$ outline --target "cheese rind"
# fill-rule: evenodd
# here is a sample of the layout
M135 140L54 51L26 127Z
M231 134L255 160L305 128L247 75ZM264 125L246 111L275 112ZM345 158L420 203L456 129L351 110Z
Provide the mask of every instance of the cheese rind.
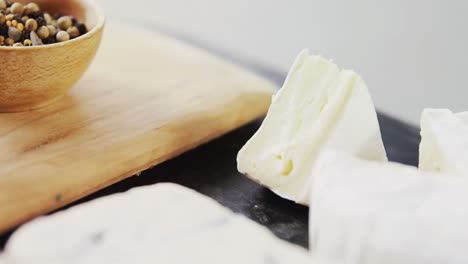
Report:
M0 258L5 264L42 263L52 264L65 263L79 264L106 263L204 263L310 263L310 257L305 250L278 239L265 228L239 215L234 214L212 200L184 187L172 184L158 184L154 186L138 188L125 193L102 198L49 216L43 217L26 224L13 234L6 247L4 254Z
M421 136L422 138L420 146L419 165L420 170L425 171L439 172L451 175L468 177L468 112L455 114L446 109L425 109L422 114L421 123Z
M385 161L386 155L381 136L375 109L367 88L362 79L354 71L340 70L335 64L318 56L310 56L307 51L303 51L298 57L290 71L283 87L274 95L272 104L264 121L259 129L240 151L237 158L238 170L260 183L266 186L279 195L302 204L309 204L309 188L313 180L311 173L315 161L323 149L331 148L346 151L363 158Z
M324 258L337 263L360 264L391 264L395 263L404 264L468 263L466 248L468 244L468 230L466 226L468 219L468 209L463 202L468 200L468 180L446 176L438 174L422 173L417 168L394 163L383 163L366 161L341 153L328 153L320 158L315 169L315 181L311 195L313 202L310 208L310 224L309 228L311 251L315 257Z

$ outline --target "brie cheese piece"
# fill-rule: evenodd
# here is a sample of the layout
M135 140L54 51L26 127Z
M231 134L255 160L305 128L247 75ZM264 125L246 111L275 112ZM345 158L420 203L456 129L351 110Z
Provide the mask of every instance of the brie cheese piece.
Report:
M468 263L468 255L466 251L468 244L468 208L465 201L468 201L468 181L462 178L450 177L434 173L422 173L417 168L394 163L382 163L361 160L344 154L329 154L317 162L314 185L311 193L313 201L310 208L310 239L311 251L314 256L327 259L337 263L358 264L407 264Z
M468 112L455 114L446 109L425 109L422 114L421 127L421 133L422 139L420 147L420 155L419 166L422 171L427 171L440 172L452 175L463 176L468 177Z
M303 51L298 57L287 78L283 87L274 97L266 118L260 128L240 151L237 158L238 170L283 197L304 204L309 204L309 187L313 178L311 170L317 157L322 149L331 148L345 151L366 159L385 161L386 155L381 136L375 108L364 81L353 71L339 69L335 64L318 56L310 56L307 51Z
M126 193L109 196L48 216L37 219L23 226L13 234L6 247L4 254L0 259L7 264L45 263L49 264L68 263L74 264L111 263L115 264L126 263L185 263L234 263L310 263L310 255L305 250L278 239L265 228L224 208L214 201L196 192L174 184L157 184L157 185L135 189Z

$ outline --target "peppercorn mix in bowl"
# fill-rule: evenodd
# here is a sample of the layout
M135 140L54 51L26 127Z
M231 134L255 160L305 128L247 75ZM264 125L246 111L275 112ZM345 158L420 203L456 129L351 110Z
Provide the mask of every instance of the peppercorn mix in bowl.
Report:
M60 99L79 80L91 63L96 53L101 40L105 21L104 15L94 0L64 0L8 1L0 0L0 64L0 112L15 112L32 110L52 103Z

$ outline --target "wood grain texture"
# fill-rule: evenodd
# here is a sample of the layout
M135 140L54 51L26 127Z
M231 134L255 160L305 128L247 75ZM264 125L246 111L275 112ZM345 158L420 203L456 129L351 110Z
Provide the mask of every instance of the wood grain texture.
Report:
M36 0L43 10L53 13L59 12L72 15L85 22L89 30L87 34L69 41L49 45L26 47L14 47L0 46L0 98L0 112L14 112L32 110L47 105L61 98L83 75L95 56L102 36L105 18L99 7L91 0ZM29 0L22 0L17 2L29 3Z
M276 86L270 82L198 49L159 34L114 22L109 24L100 51L89 71L64 99L48 107L25 113L0 114L0 217L0 233L5 231L27 220L65 205L82 197L187 151L265 114ZM127 36L140 36L141 41L135 42L134 38Z

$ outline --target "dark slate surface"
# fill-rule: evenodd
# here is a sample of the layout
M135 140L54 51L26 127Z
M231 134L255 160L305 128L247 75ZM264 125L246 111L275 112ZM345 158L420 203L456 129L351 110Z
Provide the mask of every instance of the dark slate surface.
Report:
M259 127L260 121L257 121L210 143L187 153L175 159L164 163L137 176L125 180L77 202L80 203L117 192L122 192L134 187L164 182L174 182L194 189L213 198L234 211L242 214L267 227L281 238L304 247L308 247L308 209L281 198L238 173L236 167L236 155L245 142L250 138ZM419 131L417 127L409 125L383 114L378 114L384 141L390 160L412 165L417 165L418 155ZM268 68L259 66L238 58L225 57L251 69L276 82L280 85L286 74L278 73ZM0 235L0 248L2 248L10 234ZM210 49L216 53L216 50Z

